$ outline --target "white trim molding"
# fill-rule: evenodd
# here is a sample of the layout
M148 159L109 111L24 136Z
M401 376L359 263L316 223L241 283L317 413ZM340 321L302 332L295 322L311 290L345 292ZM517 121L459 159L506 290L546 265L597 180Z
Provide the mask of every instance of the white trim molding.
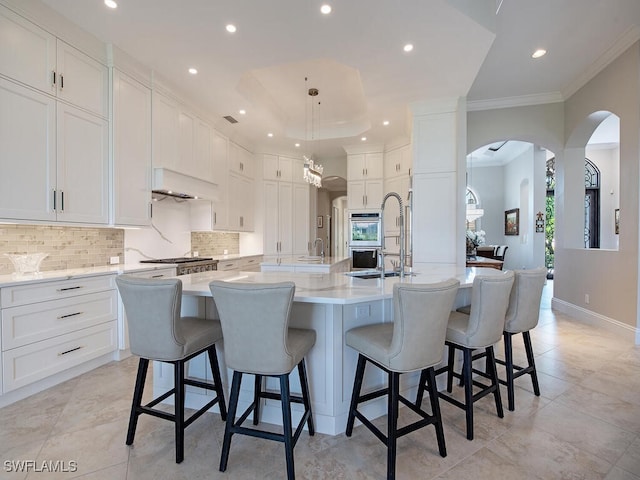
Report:
M616 320L553 297L552 300L552 309L576 319L584 322L590 325L600 326L611 332L622 335L637 345L640 345L640 329Z

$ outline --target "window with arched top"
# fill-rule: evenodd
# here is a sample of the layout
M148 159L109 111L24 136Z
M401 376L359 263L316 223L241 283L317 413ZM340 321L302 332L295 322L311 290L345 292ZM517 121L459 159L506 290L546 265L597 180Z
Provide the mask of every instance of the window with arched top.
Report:
M465 203L466 203L468 209L470 205L474 207L479 203L476 194L467 186L466 191ZM471 218L468 214L467 216L467 230L474 231L479 230L478 221L477 217L471 220Z
M587 158L585 158L585 191L584 214L585 218L584 237L585 248L600 248L600 171L596 165Z

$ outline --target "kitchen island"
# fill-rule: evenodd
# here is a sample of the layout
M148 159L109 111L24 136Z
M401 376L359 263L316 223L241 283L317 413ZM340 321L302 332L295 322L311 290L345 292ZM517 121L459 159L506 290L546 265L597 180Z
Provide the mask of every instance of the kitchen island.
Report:
M307 358L307 365L313 411L317 431L331 435L341 434L345 429L357 358L357 353L345 345L343 340L346 330L363 325L393 321L392 295L394 283L432 283L453 277L462 283L455 306L468 303L471 284L476 273L499 275L503 273L494 269L476 269L460 267L434 266L428 270L406 278L363 279L342 274L326 274L283 272L210 272L181 276L183 283L183 314L198 314L214 319L218 316L208 285L213 280L235 282L272 283L292 280L296 285L291 321L291 326L314 329L317 335L316 342ZM154 393L158 394L171 388L173 375L169 364L156 364L154 368ZM281 425L281 408L279 402L267 400L262 410L262 421ZM387 377L380 371L369 369L365 377L363 390L367 391L384 385ZM189 374L203 378L211 377L203 355L189 363ZM402 376L401 391L410 398L414 395L419 378L419 372ZM363 409L372 419L386 412L386 398L369 402ZM193 390L187 392L187 405L194 408L206 403L207 393ZM239 410L248 406L252 400L252 380L247 380L243 385ZM228 387L231 374L224 366L224 344L218 348L223 381ZM291 391L300 392L297 375L291 375ZM266 387L276 389L275 380L268 378ZM294 410L294 416L302 411Z
M266 256L260 264L262 272L276 271L285 272L322 273L340 273L350 271L350 257L329 257L302 255L286 255L282 256Z

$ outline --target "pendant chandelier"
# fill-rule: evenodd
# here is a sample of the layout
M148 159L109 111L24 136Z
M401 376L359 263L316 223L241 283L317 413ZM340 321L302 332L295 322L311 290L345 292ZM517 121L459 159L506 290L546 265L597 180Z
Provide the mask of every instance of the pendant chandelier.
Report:
M303 155L304 163L304 167L303 176L304 180L317 188L321 188L322 182L323 166L316 163L313 158L313 152L309 155ZM311 122L311 148L313 148L315 127L315 97L319 95L319 90L316 88L308 88L307 93L311 100L311 115L310 122L306 119L305 134L305 147L308 139L307 128ZM305 76L305 87L307 87L308 78ZM308 108L305 108L305 116L307 116ZM320 102L318 102L318 118L319 116L319 110Z

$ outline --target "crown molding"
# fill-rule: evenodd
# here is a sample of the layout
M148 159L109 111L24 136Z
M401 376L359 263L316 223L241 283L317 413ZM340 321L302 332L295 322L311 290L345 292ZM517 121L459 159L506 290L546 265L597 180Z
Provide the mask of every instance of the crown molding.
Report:
M514 97L509 97L472 101L467 102L467 111L479 111L506 108L529 106L554 103L563 102L564 98L560 92L552 92L548 93L534 94Z

